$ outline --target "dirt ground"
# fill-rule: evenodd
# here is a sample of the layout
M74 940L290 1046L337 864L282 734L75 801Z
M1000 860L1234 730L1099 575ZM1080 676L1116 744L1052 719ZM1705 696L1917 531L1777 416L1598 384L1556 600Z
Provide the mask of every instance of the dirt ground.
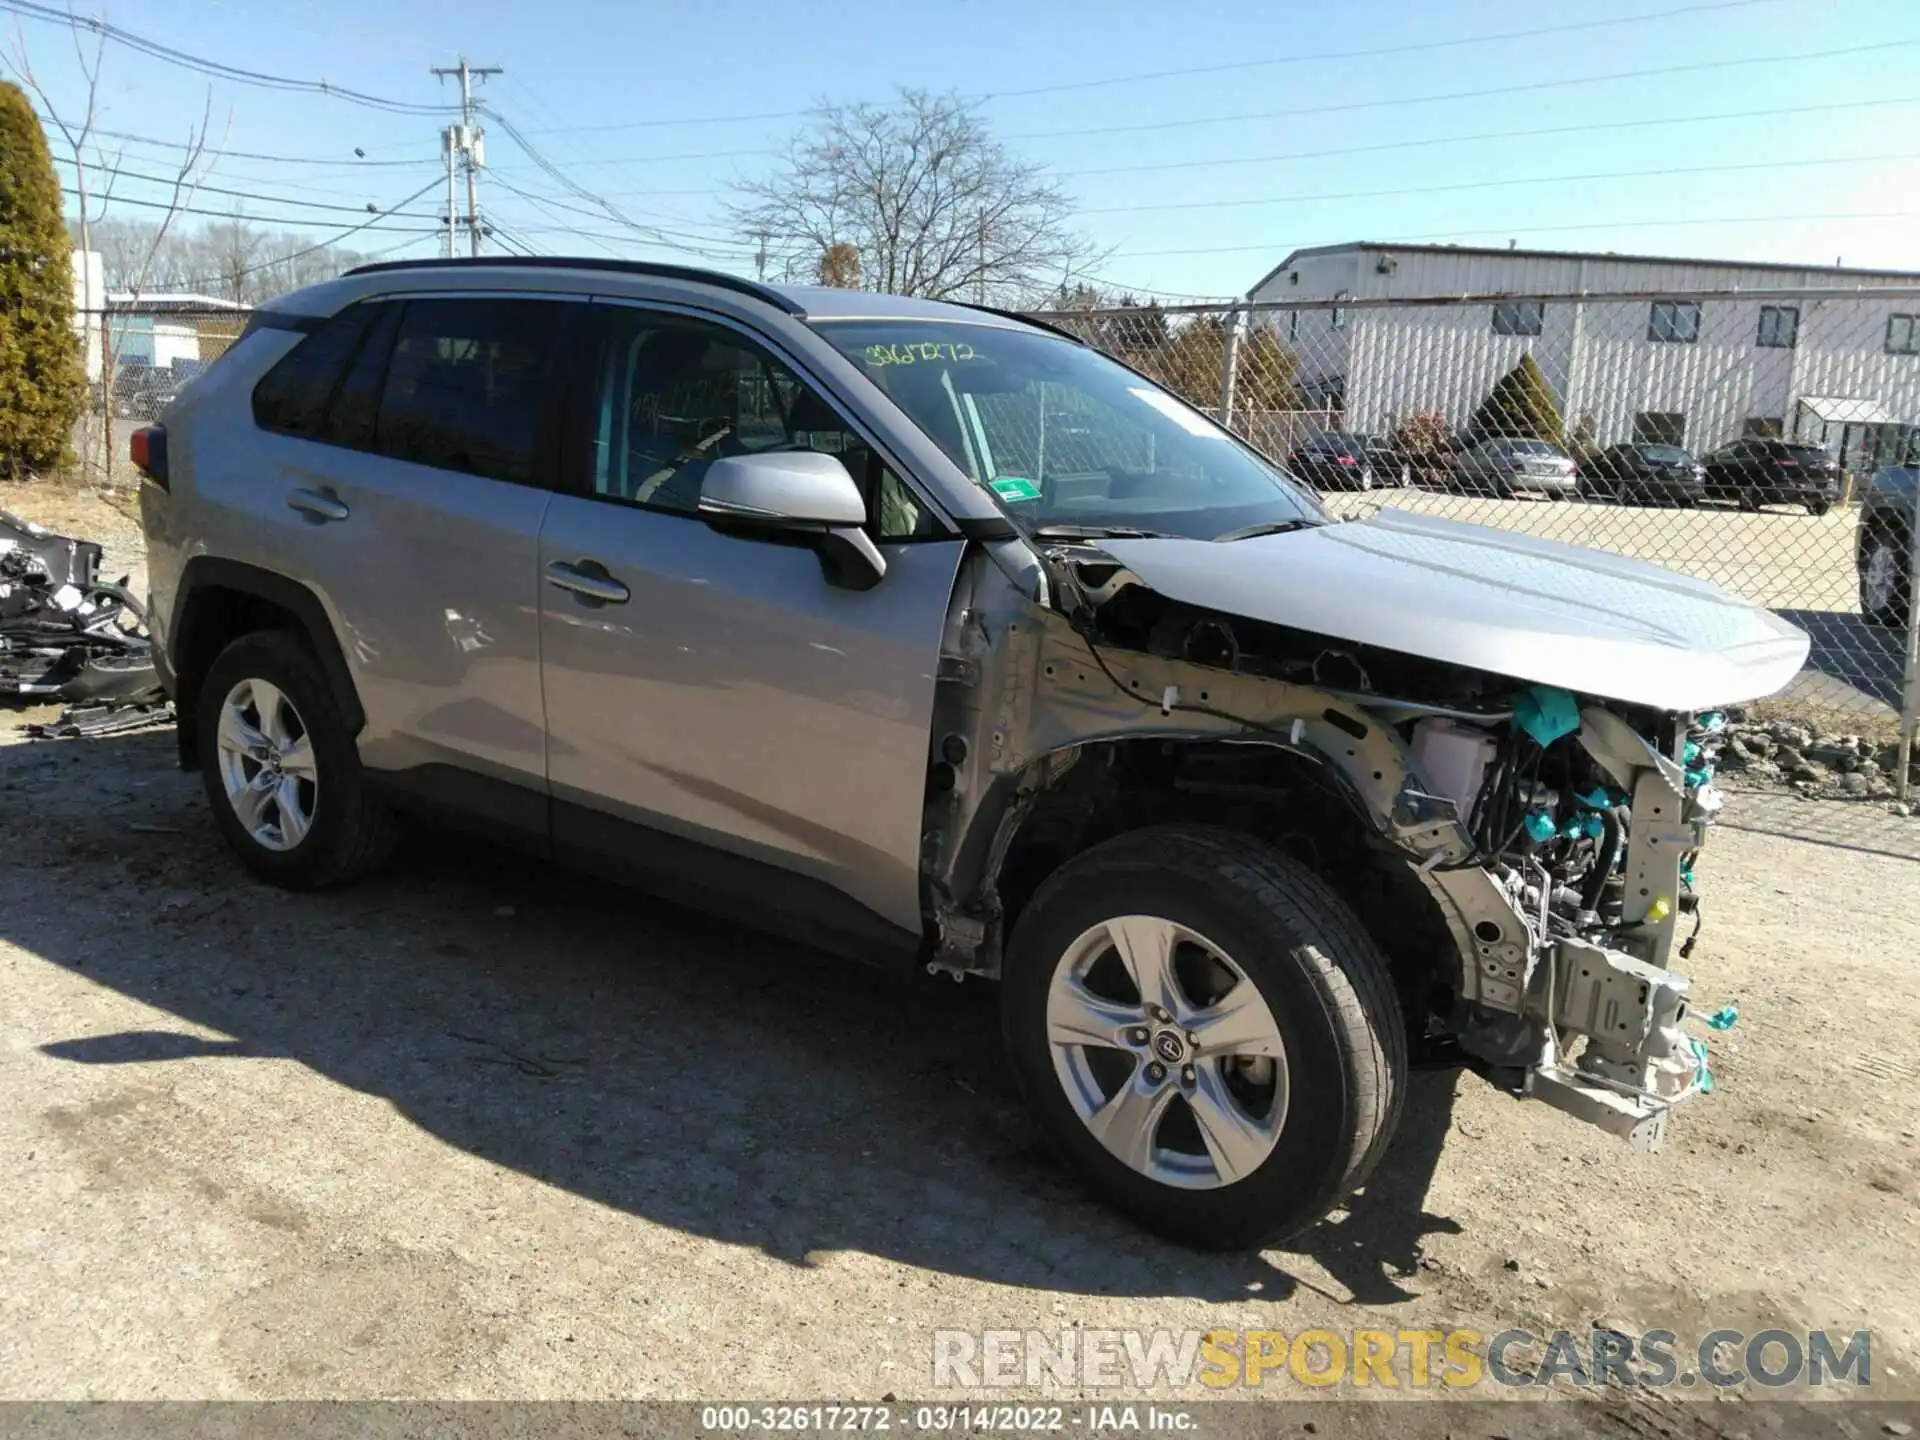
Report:
M1735 1002L1740 1024L1712 1038L1715 1089L1677 1117L1666 1150L1651 1157L1461 1074L1422 1073L1387 1164L1345 1212L1294 1243L1256 1256L1200 1256L1163 1245L1084 1200L1029 1128L1000 1057L991 988L872 974L667 905L432 832L416 835L389 872L339 893L289 896L248 880L217 842L196 778L179 773L167 731L92 742L26 742L23 711L0 709L0 1141L8 1181L0 1225L0 1396L11 1398L912 1398L932 1395L931 1332L944 1328L1590 1329L1871 1329L1875 1395L1920 1398L1920 822L1771 794L1737 795L1701 866L1705 935L1691 963L1699 1013ZM1724 1430L1724 1408L1616 1391L1601 1403L1623 1429ZM0 505L128 546L104 520L7 494Z

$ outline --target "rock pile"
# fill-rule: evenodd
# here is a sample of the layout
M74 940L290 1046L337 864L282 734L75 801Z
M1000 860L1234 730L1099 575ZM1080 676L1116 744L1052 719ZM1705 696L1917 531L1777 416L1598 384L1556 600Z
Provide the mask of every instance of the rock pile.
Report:
M1890 801L1895 793L1893 780L1898 756L1897 743L1877 743L1858 735L1821 732L1792 721L1729 720L1718 762L1718 772L1754 784L1788 788L1812 796ZM1920 779L1920 755L1913 757L1914 775Z

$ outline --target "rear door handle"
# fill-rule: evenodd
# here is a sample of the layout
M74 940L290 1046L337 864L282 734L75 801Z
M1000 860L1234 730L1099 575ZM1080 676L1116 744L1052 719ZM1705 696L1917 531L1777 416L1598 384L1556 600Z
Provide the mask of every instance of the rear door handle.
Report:
M611 577L598 562L583 560L575 564L558 561L551 562L545 567L548 583L594 602L608 604L625 604L630 598L630 588Z
M291 490L286 497L287 506L318 521L327 522L345 521L350 513L349 507L331 492L306 489Z

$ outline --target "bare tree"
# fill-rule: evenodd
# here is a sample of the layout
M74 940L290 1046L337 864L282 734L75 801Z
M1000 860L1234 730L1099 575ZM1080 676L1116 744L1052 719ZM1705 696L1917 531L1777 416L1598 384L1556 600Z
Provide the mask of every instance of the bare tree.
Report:
M120 171L120 152L107 156L94 139L100 112L100 82L105 35L95 27L96 41L90 55L82 39L83 22L70 14L69 30L86 86L82 117L77 123L61 116L33 70L24 36L17 28L11 53L0 57L30 91L65 141L74 170L82 264L84 310L100 312L102 417L105 477L111 477L114 449L113 396L116 367L126 334L109 324L105 296L91 295L92 229L102 221ZM187 206L213 166L206 149L212 97L209 87L199 127L189 127L181 155L168 182L170 192L153 227L129 288L136 295L145 288L148 273L182 208ZM100 180L101 217L91 215L91 200L95 178ZM88 446L84 439L80 449L85 465ZM82 336L92 328L83 321Z
M249 277L255 273L257 260L265 237L237 213L230 218L208 225L202 233L210 249L211 266L208 273L215 278L224 298L239 302L246 297Z
M957 97L903 88L893 106L822 104L768 175L738 184L733 221L794 272L820 275L835 248L850 245L857 256L859 282L869 289L933 298L1022 305L1051 293L1094 258L1091 243L1069 226L1073 203L1039 165L1020 159L992 137L976 112Z

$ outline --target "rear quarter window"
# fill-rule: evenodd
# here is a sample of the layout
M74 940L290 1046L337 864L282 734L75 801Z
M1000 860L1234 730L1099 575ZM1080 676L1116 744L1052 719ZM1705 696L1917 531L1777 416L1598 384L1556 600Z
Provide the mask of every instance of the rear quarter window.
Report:
M294 436L322 438L329 401L356 352L362 338L380 306L358 305L341 312L299 343L276 363L256 385L251 399L255 423L263 429Z

